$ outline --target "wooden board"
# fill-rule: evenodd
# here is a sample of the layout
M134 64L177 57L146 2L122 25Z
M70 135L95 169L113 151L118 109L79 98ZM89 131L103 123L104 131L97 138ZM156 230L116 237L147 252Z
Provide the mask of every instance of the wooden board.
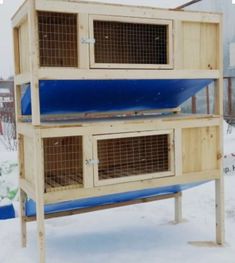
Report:
M33 145L32 146L33 141L32 138L25 136L24 137L24 141L23 139L24 145L24 155L21 157L24 157L24 165L25 175L25 179L33 185L34 185L34 175L36 172L34 166L34 162L32 157L34 152Z
M29 60L29 32L27 18L21 25L18 30L18 32L19 40L18 38L19 43L19 47L20 73L26 73L30 71Z
M206 171L211 170L218 169L218 160L219 150L218 146L219 132L218 127L204 127L202 128L193 128L183 129L182 134L182 144L183 166L183 173Z
M211 70L218 69L217 56L218 58L218 45L217 41L218 35L218 25L216 24L205 23L187 22L182 22L182 43L183 69L196 69Z

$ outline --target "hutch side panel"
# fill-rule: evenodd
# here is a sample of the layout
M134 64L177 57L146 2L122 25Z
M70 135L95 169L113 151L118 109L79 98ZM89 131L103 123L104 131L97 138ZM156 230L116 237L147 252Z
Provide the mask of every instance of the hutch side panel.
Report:
M29 60L30 59L29 52L29 34L28 21L29 20L25 19L18 29L18 38L19 52L18 57L19 55L19 69L20 73L27 73L30 71L30 67ZM16 39L15 41L17 41Z
M203 70L218 69L218 64L217 60L219 48L217 42L218 44L218 24L207 23L187 22L182 22L183 52L183 69L201 69Z
M182 143L183 165L183 173L199 172L218 169L219 161L218 162L219 148L219 127L204 127L202 128L191 128L183 129L182 134Z
M23 155L24 165L24 170L25 176L24 174L26 181L27 181L33 185L34 185L34 174L36 174L36 172L34 169L34 152L33 143L33 139L27 136L24 136L23 141L24 142L23 145L24 145L23 147L24 151Z

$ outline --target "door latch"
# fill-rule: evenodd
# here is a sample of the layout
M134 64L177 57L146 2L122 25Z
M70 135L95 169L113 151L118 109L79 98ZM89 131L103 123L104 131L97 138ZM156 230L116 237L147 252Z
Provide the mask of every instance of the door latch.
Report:
M81 38L81 43L84 44L95 44L96 40L93 38L83 38L85 37Z
M91 159L87 160L86 161L86 165L92 166L93 165L98 165L99 164L99 160Z

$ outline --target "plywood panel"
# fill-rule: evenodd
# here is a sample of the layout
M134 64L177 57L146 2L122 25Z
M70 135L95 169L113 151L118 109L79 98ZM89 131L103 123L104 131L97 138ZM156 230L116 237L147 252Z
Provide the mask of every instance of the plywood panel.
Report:
M182 40L183 52L182 56L183 62L183 68L188 69L217 69L218 67L217 59L218 55L218 24L205 23L187 22L182 22Z
M213 24L203 23L201 25L201 29L200 36L201 36L200 40L201 50L200 55L201 65L201 69L217 69L218 67L217 63L218 49L218 43L217 28L217 24Z
M19 28L19 45L20 63L20 73L24 73L29 72L29 39L28 24L26 19L25 22L21 24L21 25Z
M218 168L218 162L217 158L218 154L218 136L219 138L218 131L219 131L218 127L204 127L202 128L193 128L183 129L182 137L183 165L183 173L196 172L214 170Z
M199 69L200 67L200 23L184 22L183 25L183 35L182 33L183 39L183 67L189 69Z
M24 137L24 162L25 178L27 181L33 184L34 184L34 178L33 176L36 171L34 171L33 156L33 143L32 138L25 136Z

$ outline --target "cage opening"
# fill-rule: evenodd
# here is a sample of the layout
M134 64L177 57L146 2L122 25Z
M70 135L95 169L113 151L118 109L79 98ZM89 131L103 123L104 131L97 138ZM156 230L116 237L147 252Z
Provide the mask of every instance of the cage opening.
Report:
M78 65L77 37L77 14L70 14L50 12L45 12L39 11L38 14L39 47L40 59L40 66L51 67L77 67Z
M99 180L132 176L136 175L140 175L170 171L169 148L169 134L164 134L162 135L142 136L138 137L124 138L111 139L101 140L98 141L98 160L99 158L98 172Z
M44 166L45 188L46 192L54 188L81 185L83 184L83 169L82 146L82 136L73 136L71 137L64 137L46 138L43 140L44 148Z
M95 63L101 63L134 64L168 64L168 25L148 24L107 21L94 20L93 24L94 28L95 48Z

